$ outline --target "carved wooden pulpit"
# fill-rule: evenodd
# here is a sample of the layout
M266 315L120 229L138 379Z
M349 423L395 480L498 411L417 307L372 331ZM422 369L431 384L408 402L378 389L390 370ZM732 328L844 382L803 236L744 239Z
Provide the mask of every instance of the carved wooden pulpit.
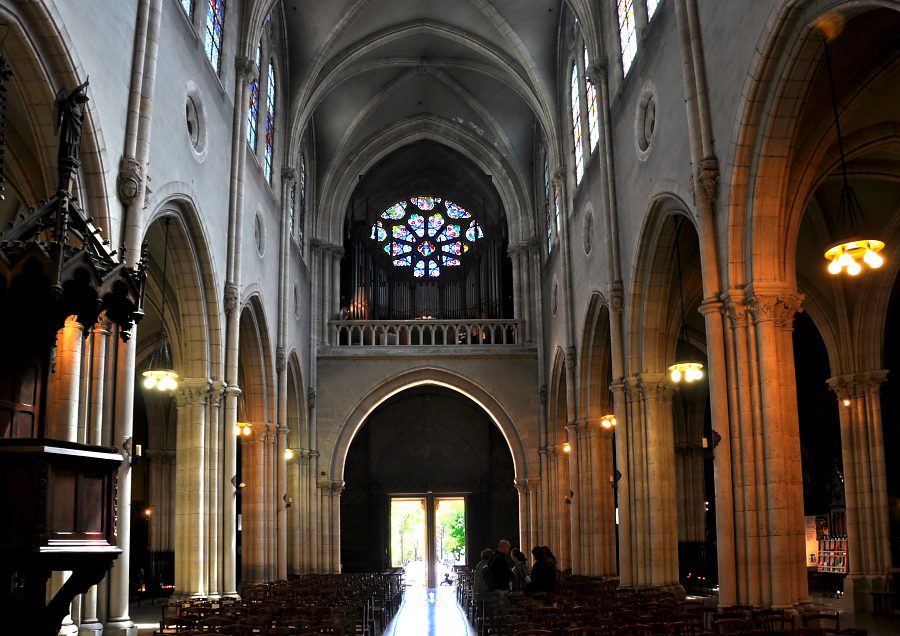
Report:
M3 590L4 623L11 633L56 635L75 595L83 593L101 580L121 552L116 543L116 517L117 471L123 456L113 449L45 439L0 439L0 569L5 581L15 581L14 590ZM48 603L46 582L53 571L68 571L72 574Z

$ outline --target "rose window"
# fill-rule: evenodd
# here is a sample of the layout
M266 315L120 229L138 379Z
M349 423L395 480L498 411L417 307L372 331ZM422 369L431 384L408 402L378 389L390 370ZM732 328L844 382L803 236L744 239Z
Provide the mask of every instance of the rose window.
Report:
M467 210L449 200L442 201L440 197L418 196L396 203L382 212L378 220L372 227L371 236L391 259L393 266L400 268L411 267L415 278L436 278L440 276L442 267L460 267L465 255L483 235L482 228Z

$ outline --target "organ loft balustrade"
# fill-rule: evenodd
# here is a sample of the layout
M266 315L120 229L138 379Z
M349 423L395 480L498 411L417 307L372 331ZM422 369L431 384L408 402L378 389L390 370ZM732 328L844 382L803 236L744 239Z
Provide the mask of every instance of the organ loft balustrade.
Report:
M346 347L356 346L365 347L450 346L468 347L473 346L501 346L522 345L524 321L511 319L453 320L420 319L416 320L342 320L329 322L330 342L331 346Z

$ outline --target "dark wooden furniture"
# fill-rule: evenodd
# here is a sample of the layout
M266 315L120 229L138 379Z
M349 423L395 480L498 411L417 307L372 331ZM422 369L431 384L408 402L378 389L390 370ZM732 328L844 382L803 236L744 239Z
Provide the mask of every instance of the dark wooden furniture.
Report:
M10 585L0 598L0 604L12 633L56 634L73 598L101 580L121 551L116 545L116 508L117 472L122 460L121 454L113 449L44 439L0 439L0 573ZM49 603L45 603L47 581L52 571L71 571L71 575Z

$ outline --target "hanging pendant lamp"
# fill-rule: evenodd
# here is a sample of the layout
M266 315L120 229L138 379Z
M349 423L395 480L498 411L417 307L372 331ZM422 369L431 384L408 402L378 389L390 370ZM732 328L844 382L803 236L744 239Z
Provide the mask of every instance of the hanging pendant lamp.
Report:
M703 363L688 360L676 361L676 362L668 367L670 378L673 383L687 382L692 383L703 378ZM683 287L679 241L680 231L683 220L679 218L675 222L676 226L675 241L677 274L678 278L681 324L678 334L678 341L688 344L685 322L683 292ZM676 344L676 355L677 353L677 342Z
M168 240L170 217L163 220L165 225L164 236L164 247L162 277L162 298L160 314L160 328L156 344L147 369L142 374L144 378L143 384L145 388L150 390L154 389L164 392L171 392L177 388L179 375L174 371L171 350L165 327L165 315L167 280L166 276L167 266Z
M884 263L884 258L880 252L885 248L885 242L873 237L865 228L865 217L854 190L849 184L832 67L827 38L824 42L824 51L834 119L837 136L843 182L833 231L840 240L829 245L824 254L828 262L827 271L832 275L838 275L845 271L849 276L858 276L863 270L862 263L872 269L880 268Z

